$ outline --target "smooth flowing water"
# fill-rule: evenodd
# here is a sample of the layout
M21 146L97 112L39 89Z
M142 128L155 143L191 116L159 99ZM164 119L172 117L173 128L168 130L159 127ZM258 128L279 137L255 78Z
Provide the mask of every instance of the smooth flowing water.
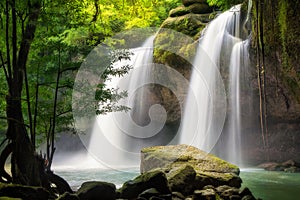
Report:
M240 140L241 126L240 117L241 113L240 102L240 71L248 67L247 43L240 38L241 27L240 10L241 6L238 5L221 14L214 20L210 22L203 35L200 39L198 48L193 65L194 66L190 83L191 87L186 103L181 132L181 138L180 143L190 144L208 152L212 151L218 141L223 129L225 118L227 118L226 132L227 136L222 147L222 158L239 165L241 161L239 153L241 150ZM221 90L225 87L226 92Z
M230 110L228 116L228 132L226 140L226 155L225 159L233 163L238 164L242 164L242 157L241 153L242 149L241 142L242 134L241 136L242 131L241 114L242 110L240 102L241 102L241 85L245 85L247 81L245 75L248 71L249 61L248 48L249 40L237 42L234 46L231 54L229 70L229 104Z
M162 143L164 139L159 137L151 137L162 129L166 119L164 114L159 112L164 111L158 106L149 104L147 100L149 99L147 87L151 81L151 72L153 60L153 44L154 36L150 36L140 48L132 49L130 50L133 54L130 60L126 61L122 60L116 64L116 67L127 65L131 65L132 69L125 76L119 77L114 76L106 83L112 88L119 88L120 91L127 91L128 97L121 99L119 103L120 105L124 105L130 108L130 112L114 112L98 116L90 137L86 139L87 143L87 149L95 159L108 167L114 168L138 166L139 162L141 149L148 146L158 145ZM153 118L152 113L156 114L156 119Z

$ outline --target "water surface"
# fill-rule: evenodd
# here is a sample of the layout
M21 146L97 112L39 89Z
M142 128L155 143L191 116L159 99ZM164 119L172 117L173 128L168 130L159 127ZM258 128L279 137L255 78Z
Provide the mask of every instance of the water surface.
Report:
M243 182L242 187L248 187L256 198L260 198L264 200L295 200L300 199L300 173L271 172L260 169L241 169L240 177L242 178ZM71 186L75 190L77 190L83 182L90 181L102 181L114 183L118 189L125 181L133 179L139 175L139 169L135 168L119 170L109 169L87 169L83 170L69 169L61 169L54 170L58 175L62 176Z
M256 198L260 198L264 200L295 200L300 199L300 173L290 173L282 172L266 171L262 169L242 169L240 176L243 181L242 187L248 187L252 192Z

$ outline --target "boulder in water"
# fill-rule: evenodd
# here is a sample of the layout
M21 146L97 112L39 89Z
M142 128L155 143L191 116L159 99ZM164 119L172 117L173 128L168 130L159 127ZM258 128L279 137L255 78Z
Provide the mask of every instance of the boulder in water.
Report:
M132 199L136 198L142 193L146 190L153 188L157 190L160 194L169 194L171 193L165 173L159 170L158 170L153 171L144 173L132 180L125 182L122 187L119 190L118 188L119 198L128 199Z
M238 167L215 156L198 149L195 147L187 145L171 145L169 146L159 146L144 148L141 153L141 164L140 169L142 173L148 172L155 169L161 169L166 172L169 182L175 176L188 178L179 173L189 171L184 167L188 165L194 169L196 174L194 184L195 189L200 189L206 185L214 185L212 186L227 185L239 188L242 181L239 176L239 172L240 172ZM177 175L172 174L173 170L179 168L186 170L179 170Z
M80 188L77 192L78 197L82 200L85 199L94 200L98 200L100 196L101 198L101 200L112 200L116 199L116 187L114 184L105 182L95 181L89 181L91 182L86 182L82 184Z
M281 163L275 162L271 162L263 163L258 166L259 168L263 168L268 171L282 171L291 173L300 172L300 164L293 160L288 160L286 161Z

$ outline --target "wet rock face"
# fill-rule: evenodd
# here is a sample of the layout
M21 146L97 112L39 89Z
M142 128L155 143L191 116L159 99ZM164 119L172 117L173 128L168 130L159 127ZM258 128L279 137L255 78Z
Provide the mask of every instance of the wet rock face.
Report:
M170 11L169 16L162 24L161 29L156 36L154 43L154 62L160 64L171 67L178 72L188 81L189 81L191 71L192 63L190 63L194 56L198 45L197 41L202 31L210 20L210 14L212 10L208 5L205 0L191 0L182 2L184 4ZM166 110L168 114L167 123L177 123L180 121L182 112L180 105L182 105L182 100L187 94L187 89L178 76L169 76L165 75L165 79L169 82L175 84L176 95L166 88L159 86L154 87L156 94L161 101L159 102ZM179 34L174 34L168 30L175 30ZM160 71L155 74L164 74Z

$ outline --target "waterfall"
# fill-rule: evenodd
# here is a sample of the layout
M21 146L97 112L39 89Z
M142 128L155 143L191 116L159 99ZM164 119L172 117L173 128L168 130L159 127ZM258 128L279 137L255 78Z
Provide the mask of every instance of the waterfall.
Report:
M151 81L152 72L151 71L153 59L153 44L154 36L150 36L140 48L130 49L133 54L129 62L123 60L115 64L116 67L128 64L132 66L130 72L122 77L112 76L107 85L112 88L118 88L122 91L127 91L128 97L123 99L119 102L121 105L125 105L130 108L130 112L114 112L97 116L97 119L89 138L87 139L89 143L87 148L90 153L95 159L107 167L116 168L126 168L136 166L138 165L140 157L140 150L144 147L163 144L164 138L160 137L158 133L162 130L166 119L166 115L158 105L150 105L147 100L149 98L147 86Z
M131 49L133 55L130 61L122 61L115 63L116 67L128 64L134 68L128 74L122 77L112 77L107 85L113 88L119 88L128 92L128 96L119 103L131 108L130 112L115 112L98 116L89 134L80 136L91 155L99 162L108 167L117 168L137 166L140 158L140 150L145 147L157 145L179 144L189 144L216 155L236 164L241 164L241 134L243 129L241 117L242 113L242 90L247 80L246 76L248 63L248 40L243 40L244 35L240 11L242 5L238 5L219 15L209 23L199 40L196 54L192 63L193 67L187 95L182 109L180 126L177 135L166 124L166 112L162 106L151 102L151 83L160 84L173 91L175 87L166 80L154 80L154 69L163 69L153 62L153 46L154 36L149 37L140 48ZM164 67L166 75L181 76ZM185 96L185 94L177 97Z
M241 85L245 85L245 81L247 81L244 76L247 72L248 62L248 46L249 42L250 41L247 40L236 43L233 48L230 60L229 73L230 74L229 81L229 95L230 112L228 118L228 131L226 155L226 159L234 163L238 164L242 164L242 157L241 153L242 149L241 138L242 128L241 117L241 104L240 106L241 98Z
M227 134L220 154L228 160L237 164L240 162L241 141L241 124L240 119L241 115L240 100L240 74L241 68L246 67L247 62L243 61L246 54L247 48L245 44L240 37L241 33L240 20L240 12L241 4L233 7L229 10L221 14L208 25L199 41L198 49L193 64L194 65L190 82L191 87L188 94L187 98L182 122L180 143L187 143L198 147L208 152L215 151L216 144L224 141L219 141L221 134ZM226 100L226 93L221 91L223 82L228 95ZM226 118L227 133L224 133L223 126Z

